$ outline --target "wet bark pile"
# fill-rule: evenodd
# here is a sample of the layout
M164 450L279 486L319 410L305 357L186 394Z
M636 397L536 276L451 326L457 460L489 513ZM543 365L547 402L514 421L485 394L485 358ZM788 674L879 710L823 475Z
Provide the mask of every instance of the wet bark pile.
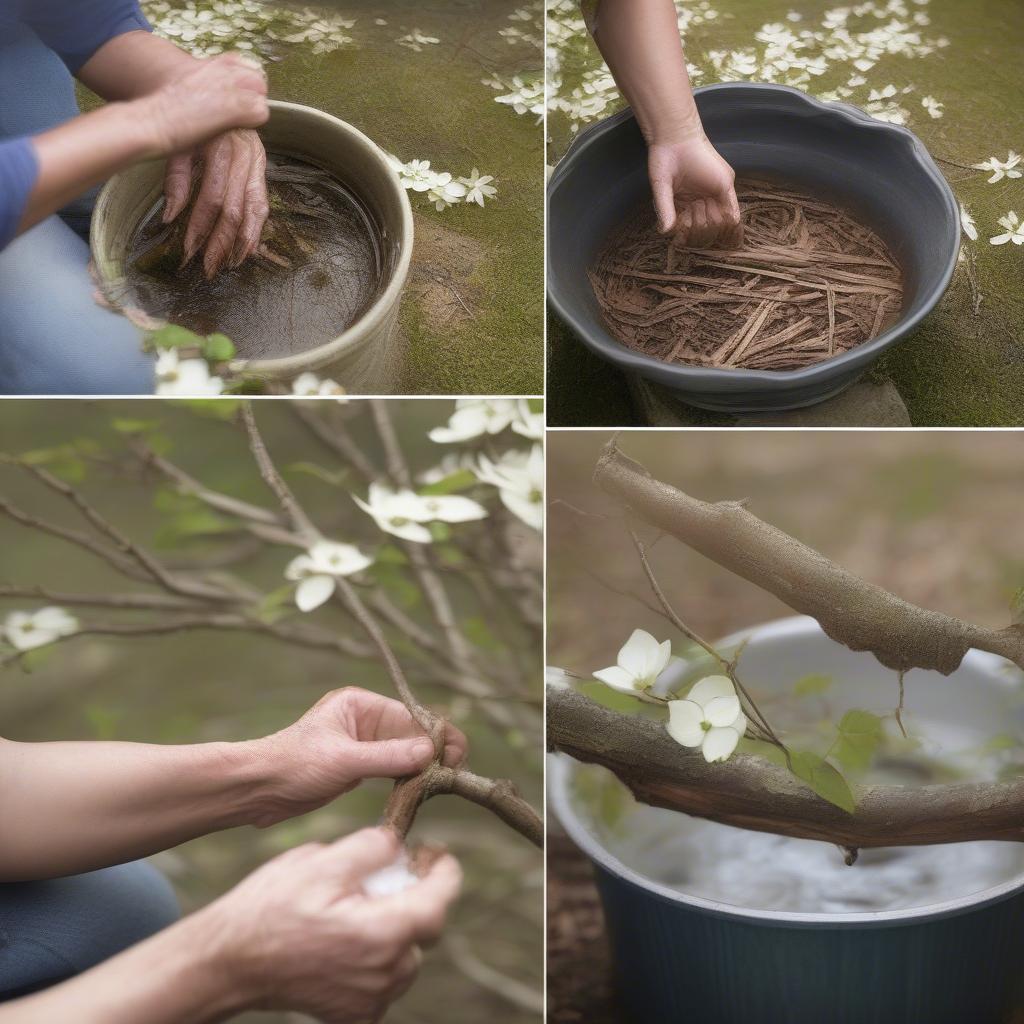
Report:
M612 235L588 274L611 334L626 346L663 361L708 367L789 370L812 365L872 339L898 319L902 300L901 272L879 236L838 207L771 183L749 180L736 182L743 223L743 245L734 249L686 249L658 233L652 212L646 207Z

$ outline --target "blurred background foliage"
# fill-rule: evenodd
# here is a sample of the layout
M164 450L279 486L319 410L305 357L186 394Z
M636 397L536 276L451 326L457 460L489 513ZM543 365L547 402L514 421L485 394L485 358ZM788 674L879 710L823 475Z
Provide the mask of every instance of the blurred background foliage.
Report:
M0 673L0 734L21 741L106 739L174 743L256 737L290 724L330 688L355 684L393 696L387 675L377 663L289 646L264 636L204 631L138 639L84 636L32 656L28 672L14 665ZM116 454L125 450L128 432L144 424L151 439L188 473L230 495L269 507L271 500L252 462L242 430L231 420L234 402L217 403L9 401L0 410L0 451L10 454L45 453L49 466L74 482L105 516L170 563L183 565L235 544L204 510L150 479L126 470ZM422 810L411 838L448 844L466 871L465 889L448 931L477 959L538 992L541 984L542 858L529 844L483 810L452 797L435 799ZM372 782L314 814L262 831L244 828L202 838L154 858L174 882L186 912L213 899L271 856L305 840L329 840L378 821L390 784ZM329 536L377 549L385 539L347 495L359 486L296 418L289 402L257 402L255 414L269 449L305 507ZM130 588L106 564L54 538L0 518L1 583L39 585L65 591L114 592ZM428 956L422 978L386 1018L394 1022L477 1022L486 1018L517 1024L537 1017L480 986L452 964L452 947L443 945ZM496 731L466 698L416 679L419 698L452 717L471 737L471 765L480 774L512 778L535 807L541 802L540 713L534 730ZM516 661L539 693L541 652L512 624L489 612L467 586L450 587L460 621L486 661ZM446 449L426 439L427 429L445 422L454 407L450 400L389 402L400 440L414 472L434 466ZM74 515L22 471L0 465L0 493L22 508L66 525L77 525ZM264 546L232 569L269 593L280 588L292 550ZM400 570L385 566L376 577L394 601L425 626L431 625L417 590ZM369 419L353 401L350 436L378 462L383 462ZM313 613L319 625L353 628L339 611L326 607ZM295 1019L280 1014L250 1014L238 1019L273 1024ZM46 603L4 598L0 613ZM498 530L501 517L483 521Z

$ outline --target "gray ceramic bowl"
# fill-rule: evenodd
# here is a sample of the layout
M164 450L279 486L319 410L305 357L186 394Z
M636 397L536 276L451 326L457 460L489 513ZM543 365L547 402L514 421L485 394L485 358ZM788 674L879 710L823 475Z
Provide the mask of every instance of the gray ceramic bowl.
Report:
M653 879L627 861L572 791L575 763L561 755L548 759L548 806L594 866L612 947L617 991L632 1024L947 1024L1006 1024L1024 1004L1024 868L1003 867L1000 882L903 909L844 913L776 911L750 908L688 893ZM891 708L895 679L866 652L853 652L827 638L813 619L799 616L764 624L720 641L726 650L745 640L743 671L767 692L788 692L793 680L811 670L833 676L839 707ZM1011 713L1014 686L1000 657L972 650L952 676L915 670L906 674L907 707L915 722L950 723L988 734L1020 728L1020 711ZM620 824L618 828L643 828L635 819ZM687 830L690 819L680 813L678 829ZM748 835L737 830L736 843Z
M649 196L645 144L630 110L623 111L583 131L555 170L548 185L548 296L553 309L591 350L625 370L672 389L684 400L699 407L729 412L789 409L818 403L848 387L886 349L915 328L944 294L956 265L960 237L958 204L949 186L920 141L907 129L876 120L850 105L820 102L797 90L777 85L734 83L701 88L694 92L708 138L738 173L779 180L838 203L871 227L886 241L904 271L904 302L900 320L873 341L811 367L793 371L722 370L666 364L626 348L608 333L586 272L610 232Z

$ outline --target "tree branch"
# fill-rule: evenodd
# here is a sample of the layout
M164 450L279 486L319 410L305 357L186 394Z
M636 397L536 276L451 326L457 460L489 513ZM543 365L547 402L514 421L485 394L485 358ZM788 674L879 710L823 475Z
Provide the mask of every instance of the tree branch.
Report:
M748 512L741 502L705 503L653 478L643 466L622 454L613 440L600 456L594 476L598 486L627 505L635 515L680 540L737 575L772 593L794 610L814 617L828 636L855 651L870 651L884 666L902 672L915 667L947 674L955 670L968 650L974 648L1001 655L1024 669L1024 626L995 630L970 624L944 614L917 607L852 574L809 547Z
M857 809L850 815L817 795L787 770L759 758L737 753L725 763L707 764L699 751L682 747L670 737L661 722L648 718L618 714L569 688L547 688L547 740L549 749L566 753L577 760L602 766L613 772L641 802L748 829L840 844L853 849L902 845L921 845L979 840L1024 841L1024 779L995 783L910 786L853 786Z

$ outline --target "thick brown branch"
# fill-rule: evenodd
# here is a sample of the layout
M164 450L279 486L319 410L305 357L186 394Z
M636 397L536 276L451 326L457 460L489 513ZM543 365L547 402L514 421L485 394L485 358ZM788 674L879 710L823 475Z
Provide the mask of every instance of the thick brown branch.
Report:
M398 781L393 789L383 816L383 823L405 838L421 805L435 796L445 794L457 795L489 810L535 845L542 848L544 828L542 819L527 801L520 797L514 785L509 780L495 780L479 776L465 769L457 769L434 764L419 775Z
M652 477L642 466L621 453L613 442L606 447L595 470L595 483L628 506L635 515L680 540L731 571L776 596L794 610L814 617L830 637L855 651L870 651L882 664L897 671L921 668L948 674L956 669L967 651L973 647L1003 656L1024 669L1024 627L1016 626L995 630L973 625L944 614L917 607L857 577L804 544L748 512L741 502L706 503Z
M835 843L854 848L933 844L977 840L1024 840L1024 779L996 783L914 786L855 786L856 811L851 815L827 802L783 768L761 759L739 753L725 763L707 764L699 751L683 748L670 738L661 721L619 714L570 689L549 687L547 697L547 741L550 749L563 752L580 761L601 765L618 776L641 802L748 829Z

